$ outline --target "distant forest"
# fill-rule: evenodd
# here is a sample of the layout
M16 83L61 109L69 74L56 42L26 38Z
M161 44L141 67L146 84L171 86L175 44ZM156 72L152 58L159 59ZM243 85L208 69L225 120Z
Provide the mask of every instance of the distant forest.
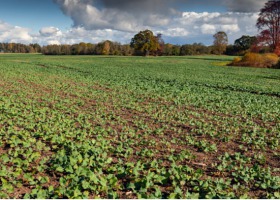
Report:
M18 43L0 43L0 53L41 53L45 55L110 55L123 56L142 55L133 49L130 44L121 44L117 42L107 40L96 44L88 43L82 43L70 45L63 44L61 45L51 45L41 46L38 44L31 44L27 45ZM195 55L218 54L213 46L207 46L203 44L199 43L187 44L182 45L166 44L162 43L160 48L153 54L159 56L176 56ZM226 51L222 54L229 55L243 55L245 50L235 45L227 45Z

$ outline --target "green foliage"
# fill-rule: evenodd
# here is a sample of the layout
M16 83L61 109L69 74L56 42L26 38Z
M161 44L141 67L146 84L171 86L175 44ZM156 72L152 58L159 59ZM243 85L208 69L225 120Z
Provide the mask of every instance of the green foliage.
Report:
M143 55L147 56L151 54L154 54L160 47L159 42L156 36L154 36L153 32L149 30L144 30L146 31L141 31L137 34L131 39L131 47L132 47Z
M225 67L221 65L233 58L220 56L143 58L139 57L118 57L74 56L50 57L39 55L15 55L8 54L0 56L0 198L77 198L190 198L279 198L279 165L280 99L279 81L280 74L279 70Z
M234 45L239 51L244 51L249 50L252 46L254 44L257 42L257 38L254 36L243 35L243 36L235 40Z

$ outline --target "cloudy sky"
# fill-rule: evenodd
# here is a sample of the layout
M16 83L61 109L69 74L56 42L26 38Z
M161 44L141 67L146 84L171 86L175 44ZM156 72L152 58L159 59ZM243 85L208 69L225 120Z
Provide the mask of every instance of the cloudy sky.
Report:
M38 43L42 45L51 44L70 44L82 42L89 42L96 43L107 39L124 43L129 43L134 34L145 29L149 29L156 33L162 33L165 41L174 44L184 44L196 42L200 42L210 46L213 41L213 35L218 31L225 31L228 35L230 43L243 35L256 35L257 33L255 26L259 11L264 5L267 0L1 0L0 7L0 42Z

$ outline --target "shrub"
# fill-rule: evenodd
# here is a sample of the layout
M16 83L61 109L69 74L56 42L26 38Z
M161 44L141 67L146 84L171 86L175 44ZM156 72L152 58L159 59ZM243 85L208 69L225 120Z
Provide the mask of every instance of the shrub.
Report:
M279 57L275 54L271 53L262 54L254 53L247 53L241 58L235 58L231 64L229 65L234 66L248 66L262 68L270 68L276 66L279 61Z
M233 66L234 65L240 62L241 60L241 58L239 57L238 57L234 58L234 60L232 62Z
M273 67L279 62L279 58L278 55L277 55L273 53L268 53L270 54L265 54L264 58L264 62L268 68Z
M260 67L262 63L262 56L260 54L254 53L249 53L245 54L241 61L239 62L244 63L245 66L249 66L251 65L256 67Z

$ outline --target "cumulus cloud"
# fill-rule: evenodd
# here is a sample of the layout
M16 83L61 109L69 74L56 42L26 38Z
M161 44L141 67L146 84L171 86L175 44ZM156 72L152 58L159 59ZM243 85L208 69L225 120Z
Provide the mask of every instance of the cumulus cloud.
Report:
M75 27L81 26L88 30L107 29L112 29L122 31L128 31L132 32L136 30L140 30L147 26L163 26L168 24L171 15L173 16L181 13L170 7L166 6L170 4L168 0L141 0L143 1L135 0L124 0L120 1L110 0L79 0L81 1L73 0L54 0L54 2L58 4L62 10L66 15L70 16L73 21Z
M188 36L189 34L189 32L184 28L180 28L176 27L178 28L168 28L168 29L164 31L164 36L175 37L179 37Z
M53 44L71 44L83 42L97 43L107 39L112 41L116 41L120 42L124 44L129 43L132 37L133 37L133 33L126 32L115 30L110 29L100 30L87 30L82 27L74 27L67 30L63 31L56 27L44 27L37 33L32 33L32 30L27 28L15 26L9 24L3 21L0 21L0 41L10 43L24 43L22 44L38 43L42 45Z
M192 12L184 12L181 17L177 17L173 19L171 23L165 28L157 28L151 29L163 33L163 37L164 36L168 37L168 42L172 42L171 38L177 41L175 37L180 37L180 43L202 42L206 44L211 44L213 39L212 35L219 31L223 31L226 32L229 38L229 42L233 43L235 39L239 38L243 35L257 35L257 30L255 24L259 13L245 13L229 12L221 13L215 12L211 13L205 12L200 13Z
M209 4L209 0L199 0L201 1L193 0L147 0L101 0L52 0L58 4L64 13L66 15L70 16L73 21L75 27L79 27L81 26L88 30L109 29L134 32L142 29L146 27L159 27L166 26L173 22L174 19L182 15L182 8L189 8L187 7L196 5L202 7L204 7ZM230 12L240 12L244 13L251 12L258 12L260 9L265 4L266 0L211 0L211 6L214 7L224 6ZM223 18L225 19L220 19L221 23L227 24L231 18ZM212 13L211 15L207 15L209 21L218 13ZM188 13L191 15L196 15L196 13Z
M58 28L54 27L43 27L39 32L41 36L46 37L54 36L58 36L62 34L62 33Z
M208 24L204 24L201 26L201 30L202 34L215 34L217 31L215 25Z
M213 34L218 31L224 31L230 34L236 33L240 31L243 25L241 22L241 20L244 15L244 14L228 12L229 13L210 13L206 12L200 13L188 12L184 12L181 18L177 18L176 21L176 26L189 28L192 30L188 32L193 35L197 34L201 35L202 34ZM252 27L252 28L256 25L250 23ZM250 18L249 17L247 22L249 22Z
M129 43L131 38L133 37L133 34L127 32L123 32L115 30L108 29L102 30L86 30L85 28L81 27L74 27L68 30L64 31L59 30L58 28L52 27L51 29L47 28L44 28L40 30L39 34L33 34L33 41L44 45L49 44L73 44L83 42L97 43L107 39L113 41L117 41L123 43ZM45 33L43 34L42 34L43 31Z
M13 26L5 22L1 21L0 22L0 41L4 42L23 43L30 43L33 41L33 37L31 36L30 31L28 28L25 28L17 26Z
M81 27L76 27L78 28L73 28L65 32L64 31L64 36L60 39L64 42L62 43L70 44L82 42L86 42L97 43L106 40L116 41L124 44L125 43L129 43L133 35L132 33L109 29L101 30L86 30L85 28Z

